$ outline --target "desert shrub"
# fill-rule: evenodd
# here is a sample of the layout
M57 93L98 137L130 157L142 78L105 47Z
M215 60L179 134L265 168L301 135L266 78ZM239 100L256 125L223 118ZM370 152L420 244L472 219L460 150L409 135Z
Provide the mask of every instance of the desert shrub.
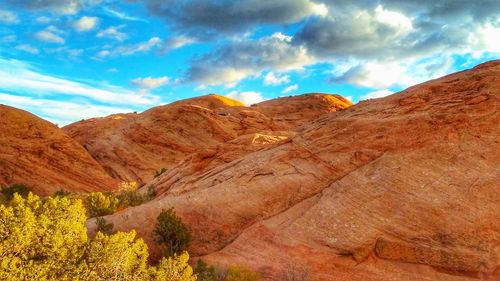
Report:
M154 179L155 178L156 178L160 176L162 174L168 170L166 168L162 168L159 170L155 171Z
M258 279L258 274L246 268L239 266L230 266L227 270L227 272L224 281L257 281Z
M97 232L101 232L108 235L114 234L117 232L115 231L114 230L114 224L110 223L106 223L108 222L103 218L96 218L96 230Z
M203 260L199 259L197 262L195 269L194 267L194 272L197 276L197 280L202 281L219 281L219 275L215 267L211 266L208 266Z
M157 194L156 190L154 186L148 186L146 194L146 200L151 200L155 198Z
M170 209L162 211L157 218L157 222L153 231L155 241L164 247L164 251L166 256L173 256L176 254L178 254L187 249L191 239L191 235L190 231L186 225L182 222L181 218L177 216L172 207Z
M12 200L5 205L0 205L0 280L95 280L99 281L110 280L155 280L190 281L197 279L188 263L189 256L187 252L170 258L163 258L157 266L151 266L147 264L148 252L147 246L142 239L137 238L134 231L127 233L121 232L111 235L99 232L93 240L88 237L85 225L86 213L81 200L58 196L41 199L37 196L30 193L24 198L15 193Z
M124 207L133 206L137 206L141 204L145 201L145 199L139 191L138 186L136 182L122 182L119 187L120 192L121 192L119 196L118 197L120 200L120 204Z
M114 195L110 193L94 192L88 195L85 199L85 204L89 217L94 217L107 215L111 214L115 212L118 206L119 202L118 198Z
M58 196L63 197L72 195L71 194L71 192L67 191L62 188L60 189L54 193L54 196Z
M13 197L15 193L17 193L23 197L25 197L29 194L30 190L31 189L22 184L14 184L8 187L3 187L1 190L2 195L3 195L5 200L8 201L12 200Z

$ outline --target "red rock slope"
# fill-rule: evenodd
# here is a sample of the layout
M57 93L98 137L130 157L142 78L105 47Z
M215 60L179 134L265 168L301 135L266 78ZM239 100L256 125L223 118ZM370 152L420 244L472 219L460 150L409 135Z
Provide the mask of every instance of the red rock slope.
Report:
M92 119L75 123L63 128L68 134L82 144L111 175L118 179L146 182L152 179L156 171L162 168L170 168L181 162L187 155L206 150L212 150L225 143L241 136L266 131L280 131L287 130L328 112L348 107L352 103L338 96L322 94L313 94L271 101L251 107L246 107L238 101L212 94L206 96L184 100L163 106L153 108L141 114L124 114ZM281 100L286 100L286 106L281 106ZM281 120L285 117L292 121Z
M146 204L125 210L105 218L121 230L137 229L157 254L158 250L150 238L156 217L162 208L174 207L193 230L194 242L190 251L212 263L239 263L259 271L264 279L274 280L287 270L308 271L309 280L468 280L472 278L500 280L500 119L499 103L500 91L500 61L494 61L475 68L416 86L389 97L363 102L348 109L321 117L308 125L298 135L232 161L200 172L191 171L176 179L170 170L157 179L160 196Z
M117 184L87 152L82 146L68 136L53 124L24 111L0 104L0 185L4 186L16 183L22 183L32 188L35 193L43 195L48 195L62 188L66 190L77 192L98 191L108 191L114 189Z

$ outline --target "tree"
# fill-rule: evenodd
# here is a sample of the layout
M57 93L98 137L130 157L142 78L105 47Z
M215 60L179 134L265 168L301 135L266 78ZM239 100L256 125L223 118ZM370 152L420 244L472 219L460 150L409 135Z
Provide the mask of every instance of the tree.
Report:
M167 210L163 210L157 218L157 222L155 227L153 233L155 237L155 241L164 246L165 256L174 256L175 254L179 254L183 251L187 249L191 239L191 235L190 231L187 227L182 221L180 217L177 216L173 208Z
M182 254L178 255L175 254L171 257L166 258L162 258L162 259L156 269L153 280L161 281L165 280L180 281L192 281L197 280L196 275L193 275L193 269L188 265L189 255L185 250Z
M14 184L9 187L5 187L1 189L1 193L2 193L6 201L11 201L15 193L19 193L18 194L24 197L26 197L30 191L30 190L27 186L20 184Z
M89 217L94 217L108 215L114 213L118 207L119 201L113 194L106 194L99 192L94 192L89 194L85 201Z

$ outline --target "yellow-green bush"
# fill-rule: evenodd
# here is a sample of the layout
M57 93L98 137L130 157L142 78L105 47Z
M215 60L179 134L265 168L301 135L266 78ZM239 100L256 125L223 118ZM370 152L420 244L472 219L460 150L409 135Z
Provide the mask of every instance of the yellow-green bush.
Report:
M94 217L108 215L113 213L117 210L119 203L118 198L114 195L110 193L106 194L101 192L94 192L89 194L85 200L87 212L89 217Z
M17 280L104 280L161 280L184 281L196 280L191 268L187 263L189 257L187 253L161 260L157 267L147 265L148 252L147 247L143 240L136 238L135 232L126 233L120 232L109 236L99 231L94 239L89 238L85 227L86 213L81 200L58 196L41 199L37 196L30 193L25 199L16 193L11 201L4 205L0 205L0 280L12 281Z

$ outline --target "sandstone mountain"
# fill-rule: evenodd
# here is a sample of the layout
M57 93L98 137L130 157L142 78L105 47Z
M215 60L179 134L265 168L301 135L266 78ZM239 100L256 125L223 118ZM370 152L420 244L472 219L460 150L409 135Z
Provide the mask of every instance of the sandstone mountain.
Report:
M109 176L102 168L88 153L82 146L67 135L60 129L51 123L22 110L0 104L0 187L18 183L24 184L32 188L35 193L43 195L50 195L62 188L66 190L77 192L102 191L111 191L117 185L117 181Z
M353 103L339 96L323 94L311 94L294 97L281 98L246 107L240 102L224 97L212 94L206 96L189 99L153 108L141 114L121 114L87 120L68 125L64 129L68 134L84 146L90 153L113 177L122 180L146 182L152 179L156 171L171 168L193 153L211 154L228 141L228 146L237 145L241 148L230 150L240 156L245 152L254 148L247 148L245 140L257 138L256 142L260 142L265 138L282 138L291 134L290 130L323 114L346 108ZM233 155L231 159L238 158Z
M112 158L127 161L125 151L106 151L105 146L118 146L123 150L132 142L144 144L134 157L141 155L145 164L153 153L159 154L150 161L165 161L171 165L169 170L150 183L160 192L157 198L149 202L106 217L119 230L136 229L158 254L150 236L158 213L165 208L174 207L192 229L194 240L189 252L213 264L242 264L260 272L265 279L274 280L286 271L308 272L309 280L469 280L473 278L500 280L500 110L500 61L493 61L468 70L415 86L393 96L362 102L343 110L320 116L310 123L300 122L293 116L278 119L267 115L279 108L265 109L266 103L248 108L174 105L161 111L152 110L139 116L127 115L122 119L108 120L112 134L100 129L94 134L104 134L106 144L99 144L100 140L83 141L74 126L66 129L88 148L101 163ZM166 137L154 135L163 129L188 142L185 146L173 146L164 151L158 150L159 146L175 142ZM206 132L200 137L171 124L175 117L187 124L181 128L203 128ZM242 142L256 146L241 154L231 151L231 147L241 147ZM281 134L274 132L301 124L301 129ZM99 128L104 120L90 120L87 126ZM141 165L136 166L136 175L151 168ZM222 145L210 150L195 150L197 145L203 147ZM195 151L200 151L181 162L182 157ZM162 159L168 151L172 151L170 160ZM188 110L191 115L179 115ZM226 118L234 122L221 122ZM153 124L162 125L152 129Z

